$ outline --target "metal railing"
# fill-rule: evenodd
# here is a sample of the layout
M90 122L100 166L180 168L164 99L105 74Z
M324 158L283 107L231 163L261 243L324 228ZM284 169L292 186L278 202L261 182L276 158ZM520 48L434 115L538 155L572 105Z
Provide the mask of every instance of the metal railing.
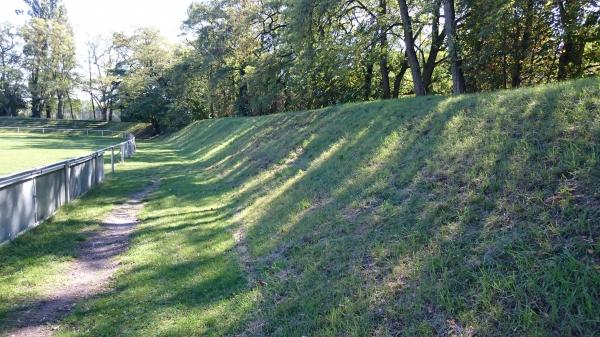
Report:
M0 130L8 130L14 132L19 133L23 132L40 131L44 134L54 132L67 132L84 134L84 132L87 136L91 135L110 136L120 135L119 136L125 139L127 133L120 131L101 129L79 128L71 128L49 127L35 127L13 126L0 126Z
M115 170L116 160L123 162L134 154L136 150L135 136L128 134L128 139L123 142L101 149L87 155L59 162L49 165L0 177L0 244L12 240L28 230L37 226L42 222L50 217L62 206L74 198L82 195L104 180L104 161L105 153L110 153L111 167L111 173ZM115 154L115 148L119 151L120 159Z

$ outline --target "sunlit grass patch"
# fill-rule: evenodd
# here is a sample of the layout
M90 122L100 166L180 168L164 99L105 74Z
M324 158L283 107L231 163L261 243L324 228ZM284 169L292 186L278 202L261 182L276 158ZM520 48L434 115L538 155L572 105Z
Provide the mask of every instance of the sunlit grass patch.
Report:
M0 175L5 175L19 171L47 165L64 160L88 154L94 151L122 142L124 139L117 137L95 137L53 134L44 135L38 134L18 133L8 133L0 130Z

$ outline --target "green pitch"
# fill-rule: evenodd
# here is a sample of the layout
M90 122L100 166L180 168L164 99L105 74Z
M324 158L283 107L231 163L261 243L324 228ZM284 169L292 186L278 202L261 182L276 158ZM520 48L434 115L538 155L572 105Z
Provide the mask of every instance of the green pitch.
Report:
M109 146L121 142L121 138L103 137L94 137L54 134L46 135L29 133L25 134L8 133L0 132L0 176L6 175L20 171L42 166L50 164L89 153L95 150Z

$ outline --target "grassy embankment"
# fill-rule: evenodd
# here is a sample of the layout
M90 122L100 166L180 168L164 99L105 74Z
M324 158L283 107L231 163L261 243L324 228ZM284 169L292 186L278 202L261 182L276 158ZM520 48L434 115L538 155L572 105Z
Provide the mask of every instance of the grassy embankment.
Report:
M232 118L197 122L166 140L145 144L131 162L100 188L58 214L54 220L0 249L0 328L6 328L10 317L27 303L37 301L45 283L58 282L65 261L73 257L75 246L109 209L111 204L159 175L162 187L149 199L130 249L121 259L123 264L111 292L81 304L62 324L58 336L231 336L433 336L437 335L592 336L600 330L600 163L600 80L592 79L519 90L455 97L429 97L343 105L320 110L250 118Z

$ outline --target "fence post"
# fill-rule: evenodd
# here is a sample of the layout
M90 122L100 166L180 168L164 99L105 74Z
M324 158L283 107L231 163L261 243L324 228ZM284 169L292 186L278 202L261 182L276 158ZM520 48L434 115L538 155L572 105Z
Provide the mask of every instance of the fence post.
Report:
M101 130L101 136L104 136L104 130Z
M38 222L38 216L37 197L37 186L36 177L34 176L33 180L32 178L33 188L33 197L34 217L34 223L37 224Z
M45 128L42 128L43 134L45 134Z
M89 136L89 129L86 129L86 136Z
M111 149L111 173L114 173L115 172L114 165L114 146L112 146Z
M70 201L70 164L71 163L67 162L64 167L65 173L65 204L69 203Z
M94 153L92 156L91 160L92 172L92 186L96 185L97 183L96 163L97 153Z
M124 163L124 146L123 142L120 146L121 162L122 163Z

